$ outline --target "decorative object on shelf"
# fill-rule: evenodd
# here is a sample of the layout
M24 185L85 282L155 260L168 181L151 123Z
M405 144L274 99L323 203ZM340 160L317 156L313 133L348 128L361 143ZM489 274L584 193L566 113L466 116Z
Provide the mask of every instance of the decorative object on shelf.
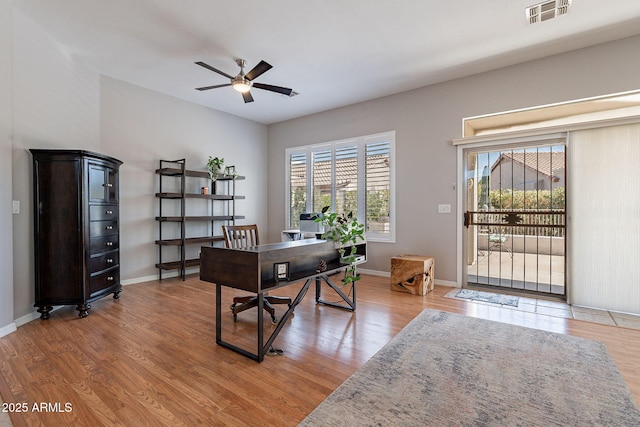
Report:
M235 166L226 166L224 170L224 175L225 177L230 178L234 180L239 176L235 169Z
M219 175L224 172L224 158L214 157L209 156L208 162L207 163L207 167L211 181L216 181Z
M209 159L207 163L207 169L209 174L210 180L215 182L221 175L225 178L230 178L234 180L239 176L235 169L235 166L224 166L224 158L214 157L209 156Z
M317 217L313 220L325 226L325 231L323 238L334 241L339 245L338 250L341 257L341 262L348 265L343 280L343 284L347 285L360 279L356 272L356 265L361 259L357 253L357 244L365 242L364 228L364 224L359 222L352 212L339 214L335 212L329 212L330 206L325 206Z

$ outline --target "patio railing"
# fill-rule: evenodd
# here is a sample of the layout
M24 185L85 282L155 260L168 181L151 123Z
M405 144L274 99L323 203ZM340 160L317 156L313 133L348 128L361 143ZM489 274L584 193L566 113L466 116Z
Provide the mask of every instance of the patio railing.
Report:
M565 210L493 210L491 211L467 211L465 214L465 226L469 227L472 225L479 227L479 233L496 234L503 234L527 236L532 236L565 237Z

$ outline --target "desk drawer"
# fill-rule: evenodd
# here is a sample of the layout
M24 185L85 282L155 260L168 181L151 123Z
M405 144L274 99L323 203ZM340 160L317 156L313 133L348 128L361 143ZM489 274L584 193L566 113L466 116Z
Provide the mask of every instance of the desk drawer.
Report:
M118 220L113 220L111 221L91 221L89 226L90 228L90 237L97 237L118 234Z
M90 221L116 220L118 217L118 205L91 205L89 208L89 217Z
M119 251L114 251L90 258L89 269L90 273L93 273L108 269L118 265L119 263Z

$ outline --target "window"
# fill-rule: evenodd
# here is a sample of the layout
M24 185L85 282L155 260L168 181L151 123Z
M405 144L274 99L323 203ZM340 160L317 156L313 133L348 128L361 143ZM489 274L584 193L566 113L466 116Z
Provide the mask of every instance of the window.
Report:
M320 212L324 206L331 206L332 210L341 213L353 212L360 222L364 223L368 239L374 241L386 241L393 242L395 238L395 196L393 174L394 163L395 131L328 143L286 149L287 167L287 209L288 213L287 227L295 229L299 228L299 215L305 212Z

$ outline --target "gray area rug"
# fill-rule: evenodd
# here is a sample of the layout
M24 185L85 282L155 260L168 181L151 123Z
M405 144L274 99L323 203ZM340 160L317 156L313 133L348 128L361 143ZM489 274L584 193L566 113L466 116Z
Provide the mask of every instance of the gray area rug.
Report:
M466 289L462 289L455 294L455 298L459 298L487 302L497 304L510 306L517 307L519 302L519 297L510 295L499 294Z
M604 426L640 426L640 411L604 345L599 342L449 313L425 309L396 336L329 396L307 417L301 422L300 426Z

